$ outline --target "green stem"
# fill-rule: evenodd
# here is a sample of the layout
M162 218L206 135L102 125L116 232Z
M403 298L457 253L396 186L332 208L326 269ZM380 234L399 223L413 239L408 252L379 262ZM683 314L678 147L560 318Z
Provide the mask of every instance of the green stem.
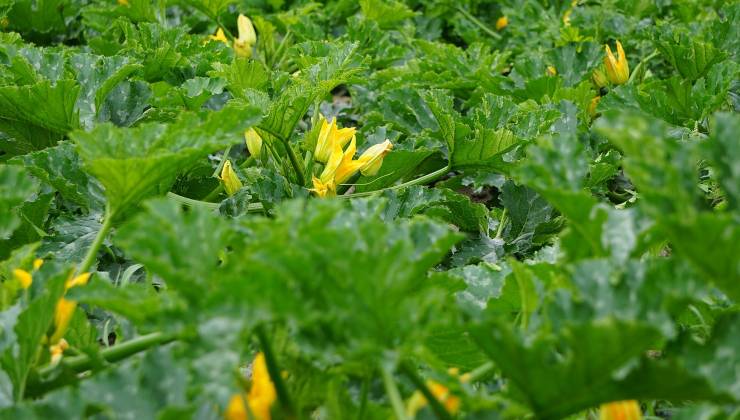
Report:
M444 408L440 402L427 386L424 380L420 377L416 371L416 369L407 362L402 362L400 366L401 370L422 393L438 419L445 420L451 420L451 414Z
M397 420L409 420L406 415L402 398L391 373L385 366L381 366L381 371L384 385L389 399Z
M176 194L172 192L167 192L167 198L184 205L191 207L199 207L211 210L215 210L218 209L219 205L218 203L213 203L189 198Z
M505 225L507 214L507 210L505 207L499 221L499 226L498 226L495 238L501 238L502 232L503 234L503 229Z
M292 417L293 410L291 400L284 382L272 348L268 337L263 325L259 325L255 331L260 343L261 349L265 357L265 361L267 366L268 372L273 383L279 400L283 409L289 417Z
M199 201L210 202L217 197L220 193L224 191L223 183L219 182L219 185L216 187L210 192L201 200Z
M472 383L477 381L488 375L494 368L494 364L491 362L485 362L485 363L474 369L469 373L468 381Z
M370 385L370 378L364 378L361 386L360 395L360 405L357 413L356 420L363 420L365 416L365 410L366 412L369 391Z
M89 248L83 261L77 270L77 273L84 273L88 272L96 260L97 253L112 225L114 213L107 205L103 221L103 223L101 227Z
M400 189L416 185L426 184L433 181L449 172L450 168L449 165L438 170L415 179L401 184L385 188L378 190L360 193L348 194L340 196L340 198L354 198L374 195L383 191Z
M457 10L462 14L469 20L478 26L482 30L492 37L496 39L501 39L501 35L495 32L482 22L471 14L461 6L457 6Z
M656 50L639 62L637 66L633 69L628 80L628 84L632 84L635 78L638 74L643 73L643 67L646 66L648 61L659 55L659 51ZM640 77L644 77L644 74L641 76Z
M162 345L177 340L181 335L177 333L168 333L156 332L149 334L140 336L120 344L112 346L100 351L99 356L104 360L111 363L116 362L152 347ZM97 360L85 355L63 358L60 363L66 368L75 372L80 373L91 369ZM58 367L54 366L48 365L38 369L38 376L45 377L52 373Z
M285 141L284 144L289 158L297 177L298 184L303 187L306 185L305 176L303 172L303 169L299 160L289 142Z

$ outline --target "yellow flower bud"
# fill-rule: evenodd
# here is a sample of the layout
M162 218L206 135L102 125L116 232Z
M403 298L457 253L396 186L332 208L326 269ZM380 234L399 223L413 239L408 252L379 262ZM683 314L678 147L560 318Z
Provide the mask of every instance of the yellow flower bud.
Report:
M599 417L600 420L642 420L642 414L638 402L634 400L613 402L601 405Z
M590 102L588 108L588 113L591 118L595 117L596 113L596 109L599 102L601 98L600 96L595 96Z
M617 85L626 83L629 79L629 66L623 49L621 43L618 41L616 42L618 55L615 57L607 44L605 47L606 53L606 57L604 58L604 62L607 75L610 82Z
M501 30L508 26L508 18L505 16L501 16L501 17L497 19L495 27L496 27L496 30Z
M55 326L55 330L49 342L57 342L63 337L67 330L77 305L76 301L69 300L62 297L57 303L55 310L54 320Z
M33 261L33 269L36 270L40 269L44 262L43 259L37 258Z
M225 190L229 196L233 195L244 186L236 173L233 169L230 161L226 160L224 164L220 176L220 180L222 181Z
M13 275L20 284L23 289L26 289L30 287L32 283L32 277L30 273L22 269L13 269Z
M122 6L130 6L130 4L128 0L117 0L117 3Z
M237 18L238 38L234 40L234 49L237 56L248 58L252 55L252 47L256 44L257 40L256 32L250 19L241 13Z
M557 70L554 66L550 65L548 65L546 70L548 75L552 76L556 76L557 74Z
M244 135L247 148L251 156L259 157L260 155L263 141L260 135L252 127L244 132Z
M360 170L363 175L368 176L372 176L376 175L382 165L384 157L392 150L393 146L391 142L386 139L383 143L377 144L369 148L362 154L358 160L361 164Z
M50 364L53 366L57 365L61 360L64 351L70 347L68 343L63 337L55 344L50 346L49 349L51 357Z
M428 388L434 396L443 406L449 413L453 415L457 414L460 408L460 398L452 394L447 387L434 381L429 380L427 383ZM407 416L411 418L415 418L418 411L428 404L427 400L420 391L416 391L411 397L407 403L406 412Z
M69 279L65 284L65 290L66 290L72 287L79 286L87 284L88 281L91 275L91 273L83 273L81 274L76 276Z

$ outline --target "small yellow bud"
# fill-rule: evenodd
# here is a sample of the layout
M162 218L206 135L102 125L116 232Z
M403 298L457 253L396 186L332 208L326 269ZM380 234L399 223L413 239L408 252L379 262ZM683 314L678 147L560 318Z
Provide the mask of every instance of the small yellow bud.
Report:
M229 196L233 195L244 186L236 173L233 169L230 161L226 160L224 164L220 175L220 179L223 183L225 190Z
M592 73L591 79L594 85L599 89L606 86L608 83L608 79L604 71L603 67L597 67Z
M227 45L229 44L228 40L222 28L218 28L218 29L215 34L210 36L209 39L215 41L221 42L226 44Z
M496 30L501 30L508 26L508 18L505 16L501 16L501 17L497 19L495 27L496 27Z
M618 85L626 83L629 79L629 65L624 51L620 42L616 41L617 49L617 56L616 59L608 45L605 46L606 56L604 59L604 64L609 81L614 84Z
M30 273L22 269L13 269L13 275L18 281L23 289L26 289L30 287L32 283L32 277Z
M601 98L600 96L595 96L590 102L588 108L588 112L589 116L593 118L596 114L596 109Z
M550 65L549 67L548 65L546 70L548 75L552 76L556 76L557 74L557 70L554 66Z
M130 4L128 0L117 0L117 3L122 6L126 6L126 7L130 6Z
M49 342L57 342L63 337L67 330L77 305L76 301L69 300L64 298L60 298L56 305L54 318L55 330Z
M252 127L244 132L244 135L247 148L251 156L259 157L260 155L263 141L260 135Z
M58 343L50 346L49 349L51 356L50 364L53 366L57 365L61 360L64 351L68 349L69 345L67 341L63 338L58 341Z
M43 259L38 258L33 261L33 269L36 270L40 269L44 262Z

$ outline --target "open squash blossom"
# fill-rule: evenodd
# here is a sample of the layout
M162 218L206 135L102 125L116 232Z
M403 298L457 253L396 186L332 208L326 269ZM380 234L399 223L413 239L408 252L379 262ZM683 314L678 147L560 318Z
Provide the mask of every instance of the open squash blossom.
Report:
M332 152L335 141L339 144L340 148L343 148L355 134L356 129L353 127L339 129L337 125L335 117L329 123L322 114L320 118L321 126L320 132L318 137L314 154L314 160L325 164L329 159Z
M460 398L452 394L447 387L434 381L429 380L427 383L428 388L435 397L450 414L454 415L458 413L460 406ZM416 416L417 412L426 406L428 402L424 396L420 391L415 391L407 402L406 413L408 417L413 418Z
M251 57L253 46L256 44L257 40L256 32L250 19L241 13L237 18L238 38L234 40L234 50L237 56L247 58Z
M508 19L506 16L502 16L498 18L495 25L496 29L500 31L501 30L508 26Z
M218 29L215 34L210 36L209 39L215 41L223 42L224 44L229 45L228 39L227 38L222 28L218 28Z
M634 400L626 400L624 401L613 402L601 405L599 417L600 420L642 420L642 414L638 402Z
M262 146L263 141L260 135L252 127L244 132L245 142L250 155L257 157L259 157L261 152Z
M275 388L268 371L264 355L261 351L255 357L252 364L252 369L251 386L249 391L246 396L242 394L237 394L232 397L225 412L225 418L228 420L271 420L270 408L276 400L277 396Z
M243 187L243 185L241 181L232 167L230 160L226 160L222 168L221 173L219 178L222 182L225 190L229 196L233 195Z
M604 62L607 76L610 82L618 85L626 83L629 79L629 66L623 49L621 44L618 40L616 43L617 47L617 57L614 56L609 46L605 45L606 55Z
M57 344L63 337L68 327L77 305L76 301L71 300L61 297L57 303L54 316L55 330L49 342ZM89 273L84 273L79 275L69 278L65 284L65 292L73 287L80 286L87 284L91 274Z
M368 176L375 175L381 166L384 158L392 149L392 143L388 140L380 144L375 145L367 149L357 160L353 159L356 151L356 138L353 136L347 149L343 151L339 141L336 138L332 146L332 151L322 173L319 178L313 177L313 190L319 197L334 196L336 193L336 188L353 176L359 171Z

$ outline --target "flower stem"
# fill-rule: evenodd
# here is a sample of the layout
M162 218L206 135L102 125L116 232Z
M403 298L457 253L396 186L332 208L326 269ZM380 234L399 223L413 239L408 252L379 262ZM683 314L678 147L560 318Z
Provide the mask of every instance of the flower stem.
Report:
M438 170L407 182L378 190L344 195L340 196L340 198L352 198L370 196L386 190L395 190L417 185L425 184L433 181L449 172L450 168L449 165Z
M486 25L461 6L457 6L457 10L462 14L469 20L479 27L482 30L492 37L496 39L501 39L501 35L497 33L491 29Z
M380 369L381 370L384 386L397 420L409 420L405 413L403 401L392 374L388 368L382 365Z
M437 418L443 420L451 420L451 415L442 405L436 397L431 391L423 379L419 376L414 367L407 362L401 362L400 367L401 371L409 378L424 396L427 401L430 405Z
M285 413L288 417L292 417L293 410L290 397L287 391L287 388L284 382L272 348L268 337L263 325L259 325L255 331L260 343L261 349L264 355L269 375L274 385L278 398Z
M82 263L77 270L77 273L84 273L88 272L96 260L97 253L111 227L114 213L107 205L105 213L103 218L103 222L101 227L89 248Z
M499 226L498 226L495 238L501 238L506 221L507 214L507 210L505 207L499 221Z

